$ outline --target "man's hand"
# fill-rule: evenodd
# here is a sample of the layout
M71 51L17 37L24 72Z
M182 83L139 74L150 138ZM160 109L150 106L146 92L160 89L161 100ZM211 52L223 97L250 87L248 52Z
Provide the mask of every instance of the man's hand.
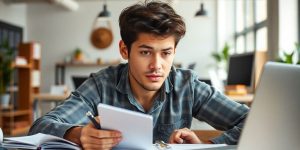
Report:
M80 145L85 150L94 150L92 149L102 150L111 149L118 144L119 144L122 139L122 135L119 131L105 130L100 130L96 129L92 123L90 123L83 127L76 127L69 129L67 133L65 134L64 138L73 142ZM96 120L99 122L98 118Z
M181 144L185 143L190 144L198 144L203 143L197 136L194 132L187 128L182 128L184 129L179 129L174 131L170 137L169 142L169 143L174 144Z

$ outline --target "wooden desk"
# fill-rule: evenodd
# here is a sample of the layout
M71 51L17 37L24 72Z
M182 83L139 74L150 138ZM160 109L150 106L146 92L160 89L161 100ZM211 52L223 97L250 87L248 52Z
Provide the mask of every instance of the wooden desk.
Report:
M215 130L193 130L193 131L201 141L206 142L210 141L209 140L219 136L223 133L223 131Z
M254 98L254 94L249 94L245 95L227 95L229 98L237 102L244 103L248 105L249 106L250 106Z
M40 105L41 102L55 102L55 106L56 106L61 102L65 100L70 94L71 93L67 93L63 95L52 94L48 93L41 93L39 94L34 94L33 97L34 116L33 115L34 119L35 120L41 116Z

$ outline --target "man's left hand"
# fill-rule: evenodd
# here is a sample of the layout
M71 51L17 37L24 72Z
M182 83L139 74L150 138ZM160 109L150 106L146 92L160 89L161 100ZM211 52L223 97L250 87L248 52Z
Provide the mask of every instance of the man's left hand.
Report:
M182 143L191 144L199 144L203 143L197 136L194 132L187 128L182 128L184 129L179 129L174 131L170 137L169 142L171 144L184 144Z

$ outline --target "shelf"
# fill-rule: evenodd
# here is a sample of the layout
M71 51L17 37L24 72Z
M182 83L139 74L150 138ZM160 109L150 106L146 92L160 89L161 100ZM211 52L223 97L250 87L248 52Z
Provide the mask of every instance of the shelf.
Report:
M21 116L31 114L31 111L29 110L14 110L16 111L12 111L2 112L2 117L10 117Z
M40 85L35 82L36 77L33 74L38 71L40 72L41 66L40 52L35 50L38 43L31 42L29 43L21 43L18 48L19 49L17 57L22 57L23 61L14 62L11 66L14 70L12 76L15 76L11 79L15 79L17 78L16 82L13 80L10 86L11 86L9 91L14 98L13 102L17 104L17 110L12 105L10 109L4 109L0 108L0 126L4 131L5 135L11 136L23 134L27 133L29 128L32 123L33 116L32 111L33 113L32 106L32 95L40 92ZM40 81L40 73L38 76ZM34 87L34 85L39 85ZM38 58L40 59L33 59Z
M9 105L8 107L4 107L0 106L0 109L1 111L10 110L13 108L13 105Z
M21 65L13 64L12 67L18 69L26 69L31 68L31 64Z

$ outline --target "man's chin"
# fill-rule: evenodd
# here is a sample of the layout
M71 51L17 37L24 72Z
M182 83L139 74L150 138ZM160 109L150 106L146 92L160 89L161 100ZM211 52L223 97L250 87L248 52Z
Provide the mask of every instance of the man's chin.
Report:
M163 84L156 84L158 85L154 85L146 86L146 89L150 91L156 91L160 90L160 89L162 85Z

